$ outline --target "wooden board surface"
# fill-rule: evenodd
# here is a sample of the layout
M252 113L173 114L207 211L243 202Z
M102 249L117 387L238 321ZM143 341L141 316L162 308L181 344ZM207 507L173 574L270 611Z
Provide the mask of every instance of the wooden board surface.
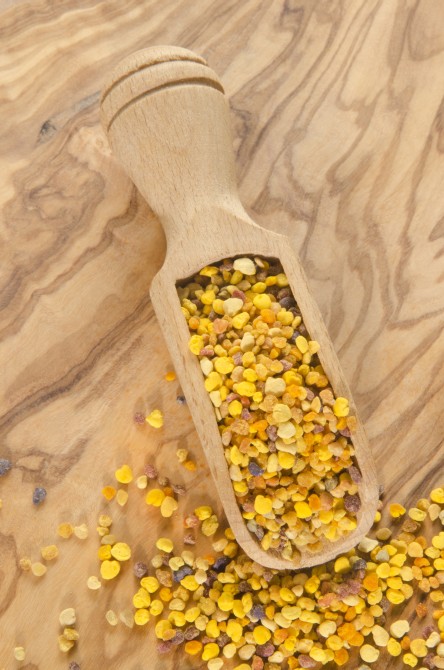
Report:
M176 43L202 53L221 78L230 97L241 197L254 218L266 227L288 233L301 258L338 353L369 436L387 498L412 503L442 479L444 422L442 394L443 365L444 123L444 6L439 0L273 1L108 1L38 0L27 2L5 0L0 4L1 66L0 88L1 120L0 330L1 414L0 457L10 457L15 467L0 483L0 668L16 668L12 653L17 643L27 648L26 670L59 670L69 665L57 648L59 610L69 606L77 607L81 642L74 656L85 668L123 670L198 668L198 663L176 657L156 659L151 633L107 626L103 612L129 606L133 580L128 570L118 582L93 593L85 588L86 577L97 572L95 525L98 513L104 509L99 490L120 463L130 462L138 473L145 462L155 462L163 473L192 489L180 510L215 496L187 408L176 404L177 384L163 381L171 366L147 296L150 281L162 263L165 245L161 227L111 156L98 120L98 93L108 71L128 52L152 44ZM138 558L151 552L152 540L171 525L148 510L134 486L127 507L114 513L118 535L130 541ZM20 571L17 560L27 554L37 561L40 546L54 542L61 521L89 524L91 535L87 541L59 539L60 557L41 580ZM135 426L132 415L156 407L163 409L166 419L163 431ZM174 452L179 445L188 447L200 466L194 475L176 467ZM46 486L49 497L39 509L31 503L34 486ZM377 669L400 667L383 659ZM173 530L180 533L180 517Z

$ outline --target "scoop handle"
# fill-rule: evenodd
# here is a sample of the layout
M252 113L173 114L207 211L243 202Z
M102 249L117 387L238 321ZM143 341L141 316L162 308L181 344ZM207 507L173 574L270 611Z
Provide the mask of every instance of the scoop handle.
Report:
M204 59L190 51L179 47L157 46L135 52L118 64L104 86L101 103L101 119L113 152L162 223L169 243L200 232L186 229L190 221L195 221L197 212L219 205L236 213L244 212L238 198L229 114L229 107L222 85L217 76L207 65Z

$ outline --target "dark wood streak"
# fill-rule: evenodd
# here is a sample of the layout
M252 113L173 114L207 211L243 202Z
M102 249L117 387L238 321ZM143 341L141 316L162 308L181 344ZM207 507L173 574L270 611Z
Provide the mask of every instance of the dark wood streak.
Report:
M76 102L68 109L57 114L44 122L41 127L38 135L37 144L41 144L50 140L60 130L64 128L68 123L72 123L74 117L82 111L91 107L96 107L100 96L99 91L97 91Z
M17 546L14 536L0 533L1 562L0 563L0 618L13 603L17 589L19 574Z
M149 298L147 294L141 301L137 308L116 325L113 330L99 340L84 360L78 362L61 378L55 381L47 387L43 387L26 397L24 401L13 407L5 414L0 416L0 434L10 430L21 420L31 412L35 411L55 399L66 394L87 378L88 374L95 367L102 356L118 342L123 335L129 332L137 324L139 315L149 303ZM153 313L146 319L147 324L153 317Z
M125 226L133 220L136 215L138 207L138 197L136 192L133 188L132 196L124 212L107 221L98 243L86 249L78 259L68 268L62 272L50 283L42 288L35 289L30 298L16 315L13 321L9 322L6 328L0 331L0 337L4 338L18 331L25 320L30 317L41 298L57 291L63 284L71 279L83 269L86 265L105 252L113 242L114 234L117 229ZM46 251L43 255L36 258L34 266L30 270L25 272L19 280L20 273L16 273L15 283L16 287L12 292L8 290L11 284L6 282L7 289L5 293L8 298L3 308L7 307L13 297L17 299L21 298L18 288L26 286L24 280L35 272L41 273L41 260L47 260L50 256L59 254L60 242L65 242L65 233L55 242L53 252ZM70 238L70 243L74 243L76 235L80 232L74 228L73 234Z
M54 455L38 449L28 451L26 456L16 461L15 467L23 472L23 481L37 484L40 486L50 486L59 483L81 459L85 450L90 440L83 438L74 443L68 451L65 446L64 453ZM31 461L32 466L27 466L27 461Z

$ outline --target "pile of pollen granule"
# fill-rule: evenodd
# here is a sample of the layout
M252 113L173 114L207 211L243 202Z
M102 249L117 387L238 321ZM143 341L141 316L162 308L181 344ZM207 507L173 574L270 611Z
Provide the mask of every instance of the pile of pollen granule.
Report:
M428 670L444 667L444 530L438 530L429 541L421 532L430 522L444 526L444 489L438 488L407 511L399 504L390 505L391 527L378 527L382 514L377 513L374 537L365 537L356 548L328 563L307 570L279 571L265 568L252 561L238 546L231 529L227 528L212 544L213 551L200 557L188 549L178 551L170 538L162 537L156 541L157 553L151 559L152 571L147 568L133 599L135 625L143 626L149 622L155 627L159 654L182 648L185 653L205 661L208 670L218 670L227 667L237 670L272 670L345 666L367 670L379 659L399 658L399 666ZM198 507L200 521L213 513L211 507ZM416 609L407 606L413 596L417 602Z
M301 549L314 553L322 550L324 540L333 542L352 532L357 526L356 515L361 506L358 488L362 476L354 460L354 450L350 437L356 426L356 418L349 415L348 399L335 396L317 355L319 344L310 339L280 262L257 257L243 257L208 266L178 287L179 300L191 334L189 349L198 357L204 377L204 384L214 407L229 472L237 502L249 530L263 548L289 560L298 561Z

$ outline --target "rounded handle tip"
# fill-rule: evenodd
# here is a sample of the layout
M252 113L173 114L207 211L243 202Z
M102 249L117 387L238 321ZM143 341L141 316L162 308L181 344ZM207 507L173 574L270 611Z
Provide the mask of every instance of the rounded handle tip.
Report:
M124 108L140 97L176 84L198 83L207 85L217 89L224 93L223 87L218 77L202 57L187 49L175 46L164 46L160 45L147 48L132 53L119 62L104 83L101 98L101 121L107 133L114 120Z
M113 152L164 225L169 240L176 241L204 203L238 202L229 117L229 106L220 80L202 57L184 48L173 46L157 46L138 51L121 61L106 80L101 101L101 120Z

